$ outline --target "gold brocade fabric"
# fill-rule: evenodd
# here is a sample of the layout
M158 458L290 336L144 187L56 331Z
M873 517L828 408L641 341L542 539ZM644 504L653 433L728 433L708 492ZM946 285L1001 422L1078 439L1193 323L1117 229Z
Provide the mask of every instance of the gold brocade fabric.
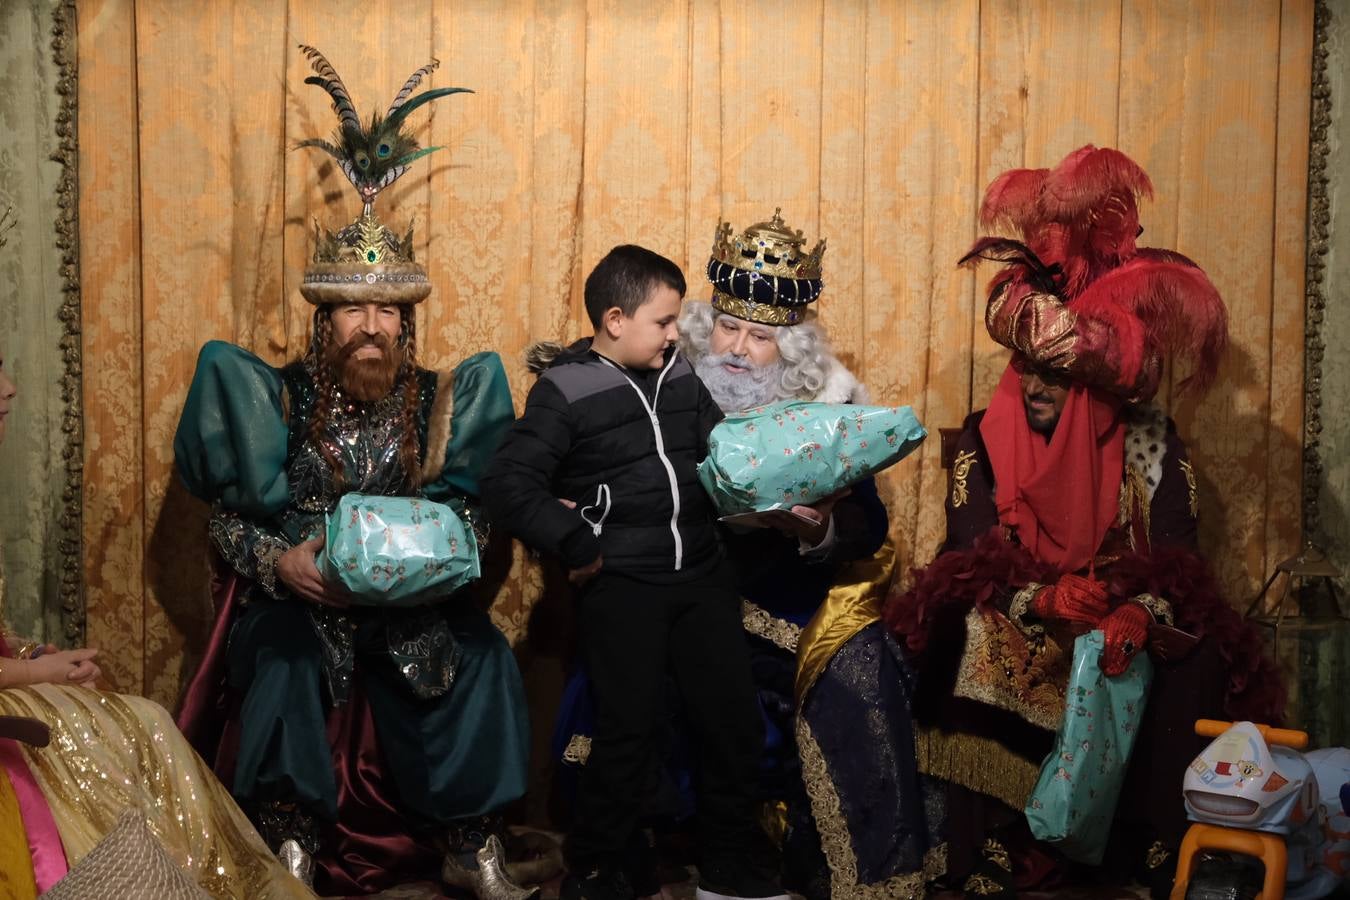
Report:
M1052 634L1027 635L1000 612L983 613L972 608L966 618L966 641L954 690L956 696L978 701L1014 713L1034 725L1047 730L1057 730L1063 718L1066 688L1072 656L1065 653Z
M315 896L281 867L225 789L187 743L164 708L143 698L68 686L41 685L0 691L0 714L35 717L49 724L53 733L48 748L23 747L24 756L49 805L72 868L114 827L121 812L132 805L145 811L152 830L172 858L206 891L218 898L311 898Z
M811 687L839 648L862 629L878 619L881 606L891 583L896 557L894 545L888 540L872 557L852 563L844 567L816 613L799 635L797 646L797 669L795 681L795 698L798 708Z
M0 767L0 900L31 900L37 896L37 890L26 833L17 797L5 769Z

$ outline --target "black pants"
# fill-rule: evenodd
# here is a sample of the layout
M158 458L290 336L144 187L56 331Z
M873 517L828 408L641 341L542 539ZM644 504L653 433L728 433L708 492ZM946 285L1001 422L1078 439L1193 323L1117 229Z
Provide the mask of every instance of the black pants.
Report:
M764 735L741 624L740 602L725 569L711 576L684 584L650 584L603 571L587 585L579 601L581 651L592 681L597 717L590 754L580 777L575 822L564 847L572 871L620 863L661 763L657 735L666 715L664 688L667 671L674 676L685 718L693 728L697 754L700 864L737 868L755 850L758 827L755 814L758 762Z

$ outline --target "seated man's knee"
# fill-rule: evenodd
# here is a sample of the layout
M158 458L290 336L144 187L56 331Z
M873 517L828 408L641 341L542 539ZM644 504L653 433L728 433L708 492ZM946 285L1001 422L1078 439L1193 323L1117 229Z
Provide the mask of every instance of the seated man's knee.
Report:
M231 632L228 657L230 683L237 688L247 688L261 674L266 672L273 677L291 672L318 675L322 658L322 649L310 618L301 603L283 601L261 601L250 605Z

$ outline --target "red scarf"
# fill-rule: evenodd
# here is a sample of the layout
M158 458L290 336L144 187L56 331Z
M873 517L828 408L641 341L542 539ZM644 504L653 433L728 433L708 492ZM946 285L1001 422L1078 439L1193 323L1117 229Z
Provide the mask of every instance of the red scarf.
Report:
M1115 396L1077 384L1071 386L1058 422L1049 443L1028 424L1016 360L1007 367L979 427L993 469L999 522L1016 530L1018 539L1036 559L1070 573L1086 567L1098 550L1117 515L1124 460L1125 427L1119 414L1120 402Z

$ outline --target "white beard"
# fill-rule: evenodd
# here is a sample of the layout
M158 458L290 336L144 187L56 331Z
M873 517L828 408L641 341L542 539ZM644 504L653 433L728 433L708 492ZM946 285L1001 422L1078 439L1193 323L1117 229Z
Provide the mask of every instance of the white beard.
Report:
M783 363L781 358L766 366L757 366L747 358L728 353L724 354L708 353L693 361L695 372L704 383L712 397L724 413L730 414L769 404L781 399ZM740 373L730 373L723 365L732 365L746 370Z

